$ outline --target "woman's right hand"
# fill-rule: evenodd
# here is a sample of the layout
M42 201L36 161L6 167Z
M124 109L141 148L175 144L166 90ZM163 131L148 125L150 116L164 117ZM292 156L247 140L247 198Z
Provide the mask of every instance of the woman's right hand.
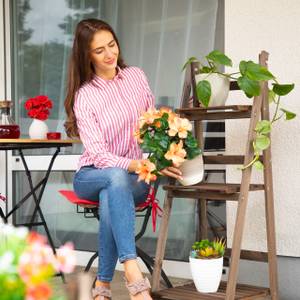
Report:
M165 176L171 177L177 179L183 179L182 177L182 173L178 167L174 165L174 166L167 167L159 172ZM129 165L128 167L128 171L134 173L135 173L139 165L142 160L131 160Z

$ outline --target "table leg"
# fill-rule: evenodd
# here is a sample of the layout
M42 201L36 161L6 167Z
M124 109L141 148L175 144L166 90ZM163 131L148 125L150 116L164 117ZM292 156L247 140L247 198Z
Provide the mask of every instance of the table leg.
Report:
M52 158L47 170L44 183L42 186L41 191L38 198L35 191L32 180L31 173L26 162L25 158L21 149L19 149L20 156L25 169L25 171L29 184L31 193L33 197L35 204L35 214L38 213L40 217L42 222L41 222L46 232L47 237L50 245L54 254L56 255L56 250L46 222L44 216L40 207L40 203L41 199L43 193L53 165L54 161L60 150L60 148L58 147ZM64 282L65 282L64 276L63 273L60 273Z

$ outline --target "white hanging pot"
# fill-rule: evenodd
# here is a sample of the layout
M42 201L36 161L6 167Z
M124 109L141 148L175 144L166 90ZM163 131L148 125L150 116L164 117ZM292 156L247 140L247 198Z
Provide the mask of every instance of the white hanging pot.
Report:
M183 185L191 185L196 184L202 181L204 173L203 159L202 155L199 155L194 158L190 160L188 160L188 159L183 162L179 168L181 170L183 179L181 180L177 180Z
M210 83L211 87L211 94L210 101L208 107L217 106L224 106L229 94L230 82L229 78L216 73L204 73L200 74L197 74L195 77L196 85L199 81L206 80Z
M195 258L189 257L190 264L190 268L192 275L193 280L195 285L198 292L207 293L213 293L217 291L221 280L222 275L223 263L223 257L218 258L204 259Z
M44 121L37 119L33 119L33 120L29 128L29 137L32 139L46 139L48 130L48 126L47 125Z

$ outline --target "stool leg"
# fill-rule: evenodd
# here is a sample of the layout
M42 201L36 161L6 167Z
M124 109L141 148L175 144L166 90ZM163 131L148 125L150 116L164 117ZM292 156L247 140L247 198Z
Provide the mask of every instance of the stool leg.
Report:
M90 269L94 261L98 256L98 252L95 252L88 262L87 266L85 268L84 272L88 272Z

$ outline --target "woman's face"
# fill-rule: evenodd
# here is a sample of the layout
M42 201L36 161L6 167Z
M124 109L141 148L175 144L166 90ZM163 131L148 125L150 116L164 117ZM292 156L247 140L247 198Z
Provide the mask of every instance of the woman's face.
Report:
M119 49L117 44L111 32L104 30L100 30L95 33L90 46L91 60L95 69L97 75L109 74L115 71L119 54Z

